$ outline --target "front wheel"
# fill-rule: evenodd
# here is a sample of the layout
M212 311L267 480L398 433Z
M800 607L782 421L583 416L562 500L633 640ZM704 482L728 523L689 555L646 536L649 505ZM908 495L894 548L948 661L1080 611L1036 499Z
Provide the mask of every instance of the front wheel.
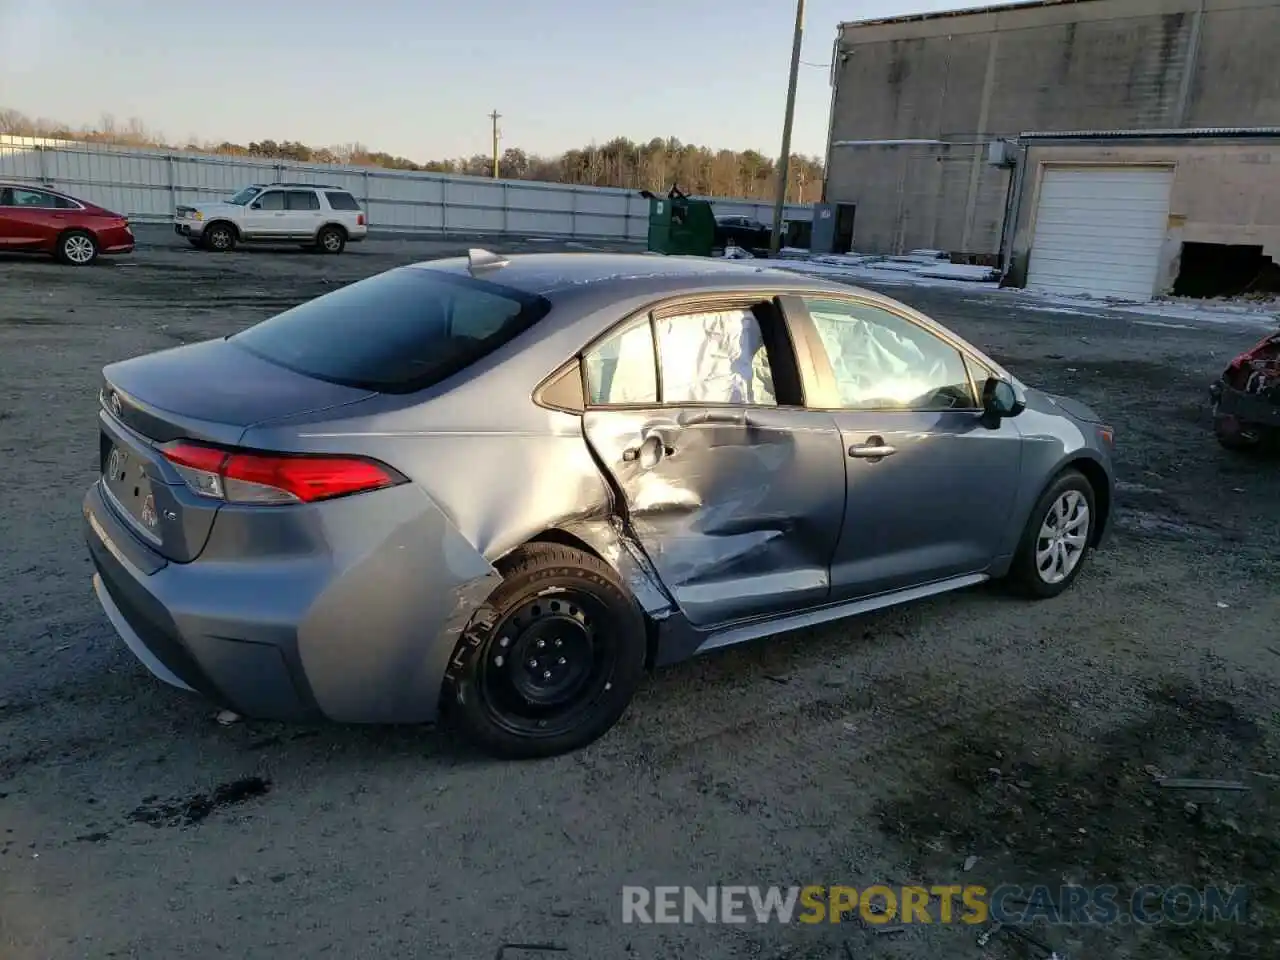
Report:
M519 548L502 566L504 578L486 602L495 615L485 625L467 631L454 658L450 674L453 697L450 714L468 738L491 754L505 758L550 757L583 748L610 730L626 710L645 672L646 634L642 614L611 568L594 556L569 547L538 543Z
M67 264L75 266L86 266L91 264L97 259L99 252L98 244L91 234L82 230L72 230L63 235L59 240L57 253L60 260Z
M215 252L229 252L235 248L237 240L236 231L227 223L215 223L205 229L203 239L206 248Z
M1060 474L1043 493L1031 513L1010 572L1011 583L1023 594L1038 599L1054 597L1066 590L1081 573L1092 545L1097 515L1094 490L1088 480L1078 470L1070 469Z

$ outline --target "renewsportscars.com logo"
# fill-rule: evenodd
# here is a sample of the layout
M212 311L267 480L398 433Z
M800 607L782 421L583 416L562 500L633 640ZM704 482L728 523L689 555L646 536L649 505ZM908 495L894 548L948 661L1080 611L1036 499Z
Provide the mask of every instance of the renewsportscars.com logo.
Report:
M993 887L954 884L927 887L875 885L862 888L839 885L774 886L658 887L625 886L622 890L622 919L624 923L661 924L725 923L839 923L859 919L868 924L953 924L980 925L993 921L1010 927L1040 921L1055 925L1176 924L1243 922L1247 919L1249 892L1247 887L1142 886L1126 892L1113 885L1065 885L1061 887L1005 885Z

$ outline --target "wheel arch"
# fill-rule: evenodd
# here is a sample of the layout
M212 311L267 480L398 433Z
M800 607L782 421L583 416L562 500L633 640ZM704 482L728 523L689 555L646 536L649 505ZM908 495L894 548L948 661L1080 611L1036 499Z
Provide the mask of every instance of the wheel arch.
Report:
M1113 504L1113 492L1109 474L1102 464L1092 457L1084 456L1076 456L1061 467L1050 482L1069 470L1074 470L1082 474L1089 483L1094 493L1095 508L1098 514L1097 522L1093 526L1091 546L1096 546L1101 543L1109 526Z
M661 624L676 608L638 548L628 546L612 521L601 520L570 522L547 527L504 553L493 561L493 566L502 574L505 562L518 549L532 543L550 543L577 549L598 559L612 569L635 601L645 621L647 648L647 666L654 666Z
M86 234L93 240L96 245L101 246L97 233L91 228L80 226L67 226L59 232L55 241L57 248L60 248L62 243L66 237L72 234L79 233Z
M320 226L316 232L317 238L320 233L327 229L332 228L339 230L345 238L349 239L350 233L346 226L340 222L336 221L327 221Z
M237 241L243 241L244 237L239 225L233 220L223 217L219 217L207 222L201 234L207 234L207 232L216 226L225 226L230 227Z
M1011 562L1016 554L1037 503L1045 491L1050 487L1066 472L1073 470L1083 475L1093 491L1095 508L1098 514L1091 536L1091 546L1100 546L1107 534L1112 516L1114 493L1109 470L1097 456L1086 450L1079 449L1068 452L1057 461L1048 463L1029 472L1034 476L1043 477L1043 481L1033 486L1030 478L1025 476L1011 520L1017 523L1010 526L1003 559L993 567L996 576L1002 576L1007 562Z

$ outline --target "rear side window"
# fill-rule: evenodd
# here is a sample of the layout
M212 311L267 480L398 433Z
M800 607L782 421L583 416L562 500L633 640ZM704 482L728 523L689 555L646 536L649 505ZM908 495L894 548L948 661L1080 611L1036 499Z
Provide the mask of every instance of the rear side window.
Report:
M350 285L272 317L231 337L231 342L271 362L317 379L385 393L409 393L437 384L500 347L546 315L551 305L545 299L473 278L413 267L399 268Z
M360 208L357 202L353 196L347 193L339 192L327 192L326 197L331 208L335 210L358 211Z
M319 199L313 191L289 191L286 196L287 209L293 211L308 211L320 209Z

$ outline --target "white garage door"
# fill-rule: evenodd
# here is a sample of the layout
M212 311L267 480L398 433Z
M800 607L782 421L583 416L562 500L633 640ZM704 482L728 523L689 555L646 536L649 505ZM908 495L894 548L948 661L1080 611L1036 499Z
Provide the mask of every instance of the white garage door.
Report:
M1167 225L1173 171L1168 168L1105 168L1047 169L1042 179L1026 287L1047 293L1146 300L1153 296Z

